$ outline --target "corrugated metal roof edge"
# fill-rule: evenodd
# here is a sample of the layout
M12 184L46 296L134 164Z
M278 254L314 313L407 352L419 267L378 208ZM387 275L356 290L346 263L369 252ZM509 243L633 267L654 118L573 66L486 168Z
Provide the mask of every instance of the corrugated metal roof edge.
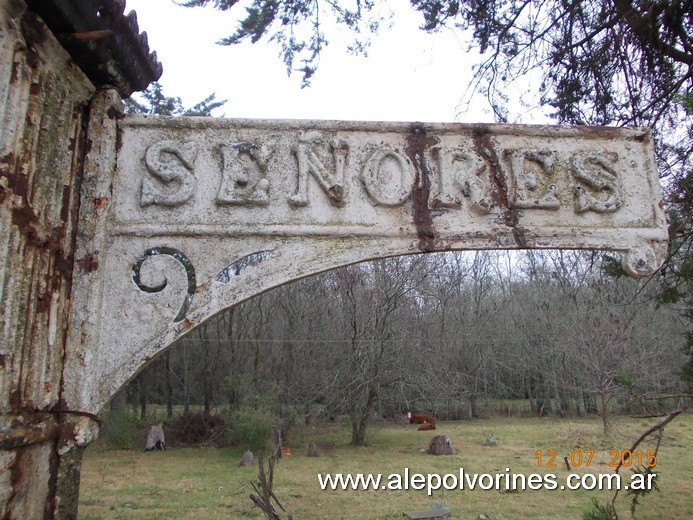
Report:
M96 2L92 0L26 0L27 6L33 11L37 13L76 63L96 87L111 86L117 89L122 97L127 97L134 92L146 89L150 83L159 79L163 70L155 52L150 52L146 32L140 33L136 13L132 11L124 16L125 0L103 0Z

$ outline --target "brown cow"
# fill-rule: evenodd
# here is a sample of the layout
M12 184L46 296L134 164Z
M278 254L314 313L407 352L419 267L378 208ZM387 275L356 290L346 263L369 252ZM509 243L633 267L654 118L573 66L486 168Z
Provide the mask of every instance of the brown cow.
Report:
M422 424L417 430L436 430L436 422L434 418L428 415L419 413L414 413L414 415L410 411L407 415L410 424Z

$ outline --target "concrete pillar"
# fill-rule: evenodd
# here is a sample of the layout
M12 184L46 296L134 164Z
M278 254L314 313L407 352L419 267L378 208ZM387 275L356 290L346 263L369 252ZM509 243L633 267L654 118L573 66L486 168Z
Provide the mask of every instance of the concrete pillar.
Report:
M70 2L7 0L0 2L0 518L17 519L54 518L76 518L82 451L98 432L98 417L65 400L66 387L79 381L65 379L65 366L70 313L74 295L73 281L76 258L81 188L88 151L97 147L101 131L89 136L89 122L120 115L113 109L121 97L157 78L149 76L129 82L132 62L141 62L151 70L152 61L147 49L142 53L128 53L127 45L143 46L134 18L122 16L123 3L106 4L80 0ZM105 28L92 25L105 23L136 36L112 42L82 44L84 49L69 48L55 37L56 33L70 42L69 34ZM140 58L128 59L126 72L117 66L118 57L134 54ZM115 85L118 90L96 91L104 85ZM103 51L115 49L116 57ZM108 134L109 142L114 143L114 135Z
M68 424L72 419L61 412L62 370L69 309L81 162L86 146L87 107L95 88L54 38L41 19L20 1L9 1L0 6L0 116L3 122L0 131L0 449L0 516L4 518L52 518L58 509L57 489L63 439L73 428Z

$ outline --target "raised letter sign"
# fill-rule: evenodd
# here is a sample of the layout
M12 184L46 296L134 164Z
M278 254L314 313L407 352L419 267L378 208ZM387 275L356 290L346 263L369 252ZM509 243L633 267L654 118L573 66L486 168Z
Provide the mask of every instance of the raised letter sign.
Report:
M434 198L434 204L439 207L456 208L462 208L462 195L470 199L470 209L481 214L487 214L491 209L493 204L490 192L488 164L474 151L456 149L440 151L439 162L440 173L439 178L439 189Z
M311 175L317 180L319 185L328 196L333 205L341 207L344 203L343 183L344 175L344 165L347 149L346 142L331 142L336 173L332 173L322 162L310 145L321 142L322 138L320 132L309 132L299 135L299 143L295 150L298 166L298 177L296 191L289 199L289 203L293 206L305 206L309 205L308 194L308 176Z
M362 180L368 194L376 203L386 206L398 206L402 204L410 197L413 187L415 173L409 161L400 153L390 148L381 147L372 154L368 159L362 173Z
M575 209L578 214L588 211L594 211L600 213L611 213L616 211L623 205L623 189L613 166L617 163L618 158L615 154L593 153L579 153L573 157L573 175L586 186L578 185L576 191ZM602 200L591 193L590 189L596 194L607 193L606 198Z
M146 176L142 179L140 205L144 207L151 205L174 206L179 206L191 199L195 192L196 186L196 180L193 174L194 163L197 152L196 143L189 142L182 144L167 140L157 142L148 148L145 154L145 164L152 176Z
M666 254L668 237L651 134L645 129L325 121L267 121L212 118L165 118L130 116L107 123L119 127L116 164L107 163L83 187L80 224L95 237L83 247L78 264L89 271L75 301L90 302L77 308L70 328L73 345L83 345L85 336L98 344L99 354L87 364L75 355L74 370L84 370L100 386L92 402L73 409L100 411L113 393L157 353L220 311L286 282L363 261L390 256L435 251L548 248L600 249L620 253L624 270L635 278L654 274ZM103 208L97 228L89 221L95 207Z
M242 205L252 205L265 206L269 204L269 192L270 184L266 177L267 169L267 163L271 155L266 146L260 146L250 143L240 143L232 145L219 145L222 156L223 167L222 172L222 178L216 198L217 204Z
M554 177L554 171L556 160L556 153L548 150L505 150L504 154L509 161L514 183L514 193L509 202L513 207L523 209L535 209L558 210L561 204L556 194L557 190Z

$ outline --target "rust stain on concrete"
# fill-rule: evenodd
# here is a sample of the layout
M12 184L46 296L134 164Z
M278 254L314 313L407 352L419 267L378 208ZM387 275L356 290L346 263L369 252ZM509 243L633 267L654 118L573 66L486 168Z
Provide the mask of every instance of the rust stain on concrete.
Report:
M495 204L501 209L504 224L511 229L516 244L521 248L527 248L528 245L524 230L519 224L519 216L517 208L512 208L509 199L509 188L507 178L502 169L498 155L494 147L492 139L492 133L490 129L487 125L480 124L474 125L472 133L475 151L486 161L489 166L491 173L491 178L495 187L493 194Z
M414 184L412 192L412 203L413 221L419 240L419 249L424 252L434 251L436 234L429 205L432 174L425 158L425 151L439 143L438 138L428 135L425 125L419 123L415 123L410 126L410 131L407 137L407 145L405 151L415 170Z

